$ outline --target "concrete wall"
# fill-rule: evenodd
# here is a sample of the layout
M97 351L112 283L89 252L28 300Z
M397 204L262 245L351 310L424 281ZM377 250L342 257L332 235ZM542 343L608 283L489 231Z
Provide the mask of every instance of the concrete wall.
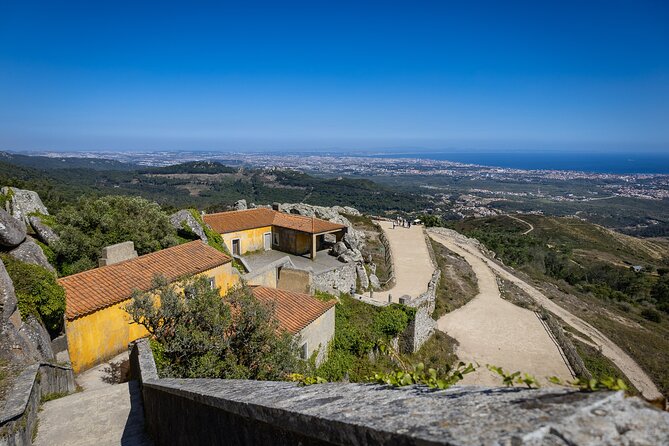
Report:
M311 294L312 292L312 273L309 271L291 268L289 267L282 267L278 274L278 279L276 288L297 292Z
M129 343L148 334L142 326L132 323L131 318L124 308L132 301L129 299L122 302L72 320L66 320L65 327L68 345L68 350L73 369L77 374L126 350ZM233 274L231 264L227 263L201 274L215 278L216 286L220 287L222 295L227 293L228 289L238 283L238 276Z
M254 274L247 274L245 278L248 284L254 286L263 286L273 288L277 288L278 276L277 267L272 267L270 268L266 268L258 273Z
M272 232L272 226L267 226L265 227L257 228L253 229L222 234L225 243L230 252L232 253L232 240L236 239L240 239L240 254L244 255L245 253L264 249L264 234Z
M13 387L8 394L0 416L0 446L16 446L31 445L33 434L37 426L37 419L40 401L42 397L55 393L70 393L76 390L73 371L68 367L45 363L32 365L26 368L16 379Z
M279 237L279 245L273 245L273 249L297 255L304 255L310 253L311 251L312 236L309 234L285 228L278 227L274 227L273 230Z
M309 359L317 350L316 364L319 365L327 358L328 347L334 337L335 323L335 308L334 306L325 313L311 323L299 333L300 339L299 346L306 342L308 357Z

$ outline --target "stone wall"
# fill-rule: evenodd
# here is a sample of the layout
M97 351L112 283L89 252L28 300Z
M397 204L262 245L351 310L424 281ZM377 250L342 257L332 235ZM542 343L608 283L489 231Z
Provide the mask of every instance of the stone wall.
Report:
M300 387L294 383L239 380L195 379L158 379L148 343L143 339L135 344L131 353L132 372L142 383L146 428L156 446L181 444L198 445L250 445L254 444L291 445L469 445L492 444L539 446L549 444L665 444L669 434L669 413L659 411L636 397L625 398L621 392L600 392L588 393L565 389L490 388L458 386L442 391L433 391L417 386L396 389L375 385L333 383Z
M312 292L316 290L331 293L337 295L340 293L350 293L356 289L356 263L346 263L339 267L317 274L312 274Z
M558 344L572 370L577 376L588 380L593 377L585 365L579 354L578 354L574 345L565 333L557 319L553 314L542 308L542 310L539 316L546 326Z
M0 416L0 446L16 446L31 445L33 434L37 426L37 417L39 405L42 397L55 393L70 393L75 391L74 375L71 368L52 364L34 364L26 368L15 380L14 386L8 396Z
M312 272L305 270L297 269L290 267L282 267L278 274L277 288L290 291L304 293L311 293L312 287Z
M406 305L416 309L416 314L414 320L410 322L403 334L400 337L399 342L401 351L408 353L412 353L418 351L423 344L428 340L433 333L436 325L436 321L432 317L435 307L436 293L436 288L441 277L441 272L438 268L433 274L426 291L418 297L407 302Z

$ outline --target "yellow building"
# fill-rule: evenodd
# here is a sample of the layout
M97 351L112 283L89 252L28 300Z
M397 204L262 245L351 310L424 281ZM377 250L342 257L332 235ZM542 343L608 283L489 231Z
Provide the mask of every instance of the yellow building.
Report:
M327 246L326 237L329 233L336 242L342 239L347 230L346 226L321 219L289 214L266 208L258 208L246 210L233 211L204 215L203 220L214 230L221 234L231 253L240 256L253 251L274 249L280 251L300 256L307 255L311 258L315 258L317 252Z
M239 281L238 276L233 273L229 257L199 240L191 242L128 260L62 278L58 281L66 290L66 317L65 328L70 358L75 373L81 372L126 350L129 343L148 334L142 326L133 323L124 308L129 303L134 290L147 291L152 290L154 277L161 276L170 282L194 275L204 275L210 278L212 287L220 287L222 295Z

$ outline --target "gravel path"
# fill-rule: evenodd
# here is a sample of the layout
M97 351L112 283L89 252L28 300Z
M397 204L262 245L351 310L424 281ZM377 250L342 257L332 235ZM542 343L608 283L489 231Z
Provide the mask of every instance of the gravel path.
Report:
M638 364L626 353L612 341L597 329L585 321L574 315L551 300L533 286L515 276L494 261L485 256L478 248L469 243L463 242L464 236L460 235L446 236L449 231L430 231L430 236L460 254L467 259L485 265L488 270L492 270L504 279L512 282L528 294L539 304L559 317L566 323L590 338L607 358L611 360L617 365L630 381L642 394L646 399L655 400L662 398L658 388Z
M383 230L390 244L393 256L393 263L395 275L395 286L391 289L373 293L373 298L387 303L389 294L394 302L398 302L400 297L408 295L414 298L425 292L434 270L427 247L423 227L414 225L410 228L397 227L393 228L392 221L377 221Z
M572 374L558 347L534 312L517 306L501 298L496 278L492 270L479 258L473 255L449 238L430 232L430 237L463 257L472 267L478 282L479 292L475 298L465 305L441 317L437 322L437 328L455 338L459 343L456 353L463 362L478 362L481 366L476 372L466 376L462 384L481 385L500 385L500 377L487 370L486 363L502 367L507 372L519 371L533 375L544 385L551 385L545 377L556 376L564 380L573 379Z

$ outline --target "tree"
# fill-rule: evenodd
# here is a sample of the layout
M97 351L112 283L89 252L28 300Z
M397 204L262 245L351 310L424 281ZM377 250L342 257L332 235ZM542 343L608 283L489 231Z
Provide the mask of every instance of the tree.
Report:
M168 215L162 211L159 205L140 197L118 196L108 196L99 198L82 198L74 205L63 208L55 217L55 224L61 238L53 247L56 257L56 265L62 275L71 274L95 267L102 248L106 246L126 241L133 241L138 254L145 254L178 244L175 230L170 224Z
M219 288L213 290L205 277L187 279L177 284L168 284L164 279L156 278L154 291L134 294L132 301L126 309L134 322L146 327L154 342L154 355L162 376L185 378L214 378L271 380L280 379L294 371L298 364L296 344L290 334L281 330L275 316L275 307L256 299L245 284L231 289L225 297L221 297Z

